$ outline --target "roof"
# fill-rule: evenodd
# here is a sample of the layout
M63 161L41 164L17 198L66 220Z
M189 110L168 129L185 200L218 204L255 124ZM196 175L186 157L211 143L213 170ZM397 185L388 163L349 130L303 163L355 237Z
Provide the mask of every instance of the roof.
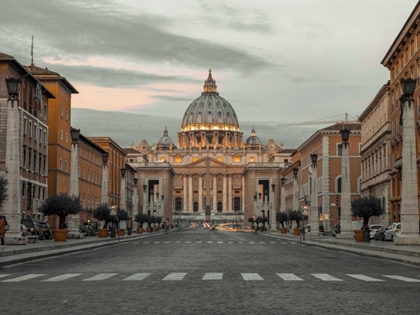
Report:
M70 92L74 94L78 94L79 93L73 85L64 77L59 75L59 73L52 71L47 68L42 68L38 67L33 64L29 65L31 66L25 66L27 70L28 71L39 79L42 80L58 80L62 82L70 91Z
M344 128L345 126L347 129L354 130L360 130L361 128L361 123L339 123L332 125L322 129L319 130L321 131L338 130L340 130Z
M49 99L50 98L55 98L55 96L47 89L45 87L42 83L42 82L32 75L32 73L27 70L26 67L16 60L15 57L4 53L0 52L0 61L10 61L14 63L21 71L25 72L25 77L28 76L35 81L41 85L43 89L43 91Z
M133 154L141 154L140 152L135 149L134 149L130 147L131 148L123 148L124 150L128 154L132 153Z

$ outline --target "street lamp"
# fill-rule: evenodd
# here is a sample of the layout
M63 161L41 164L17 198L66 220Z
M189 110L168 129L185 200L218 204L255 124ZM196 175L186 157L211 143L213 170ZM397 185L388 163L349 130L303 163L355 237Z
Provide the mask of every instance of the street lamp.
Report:
M8 93L10 98L17 98L19 93L21 80L22 79L11 77L5 79Z
M126 173L126 169L125 168L121 168L121 176L124 177L125 177Z
M72 142L73 144L77 144L80 136L80 129L71 128L71 134Z
M402 134L402 178L400 215L401 219L401 235L394 238L394 244L401 245L420 244L418 208L417 181L417 159L416 136L417 130L415 116L415 107L413 95L416 87L416 79L407 78L400 80L402 91L402 96L400 99L401 120L403 129Z
M351 133L350 129L346 128L342 128L340 131L342 140L342 167L341 174L342 172L341 187L341 212L340 225L341 233L336 235L337 238L348 239L352 239L353 235L351 219L351 199L350 176L349 149L349 138ZM326 220L324 216L323 222L329 223L329 220Z
M134 178L133 181L134 185L137 186L138 180L138 178Z
M297 168L293 168L293 174L296 179L298 174L299 169Z
M297 168L293 168L294 181L293 184L293 205L292 203L293 210L298 210L299 206L298 201L298 175L299 169Z

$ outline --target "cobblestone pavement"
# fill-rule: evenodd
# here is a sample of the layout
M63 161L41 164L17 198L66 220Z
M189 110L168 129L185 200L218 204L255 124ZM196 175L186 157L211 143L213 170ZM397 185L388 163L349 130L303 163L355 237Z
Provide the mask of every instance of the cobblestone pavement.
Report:
M111 314L115 313L136 314L354 314L362 312L366 314L416 314L420 308L420 267L392 261L368 257L302 244L292 239L275 239L249 233L233 233L197 228L192 230L174 232L93 249L6 266L0 273L1 300L8 303L2 303L1 314Z

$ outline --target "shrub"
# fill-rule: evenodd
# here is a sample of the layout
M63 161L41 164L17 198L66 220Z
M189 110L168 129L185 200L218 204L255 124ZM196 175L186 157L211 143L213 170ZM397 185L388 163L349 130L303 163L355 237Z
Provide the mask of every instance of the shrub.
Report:
M351 208L352 216L357 217L363 218L363 228L367 228L370 217L375 216L379 216L383 214L383 210L380 199L374 196L365 196L354 200L351 203Z
M283 212L278 212L276 215L276 219L281 225L283 229L284 227L284 223L288 221L288 214L286 212L282 211Z
M81 211L81 207L79 197L72 196L72 197L66 196L68 195L63 193L59 195L56 194L49 197L45 200L41 206L40 211L45 215L57 215L59 218L59 229L65 229L65 220L68 215L73 215L77 214Z

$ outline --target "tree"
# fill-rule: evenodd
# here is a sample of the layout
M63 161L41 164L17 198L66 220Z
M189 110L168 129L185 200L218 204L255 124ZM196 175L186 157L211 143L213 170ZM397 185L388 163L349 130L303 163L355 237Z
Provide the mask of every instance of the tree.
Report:
M0 177L0 205L1 207L3 203L7 196L7 184L8 184L7 180L2 177Z
M374 196L366 196L353 200L351 203L351 208L352 216L357 217L363 218L363 227L364 229L368 227L370 217L375 216L379 216L383 214L383 210L380 199Z
M93 213L93 217L98 220L100 221L104 221L104 224L103 229L107 229L109 223L117 220L118 219L113 216L111 216L111 210L107 203L104 203L96 208Z
M299 228L300 226L300 222L301 216L299 211L297 210L290 210L289 213L289 218L291 221L295 221L297 225L296 227Z
M116 217L117 215L118 222L123 221L127 221L129 220L129 216L127 211L123 209L119 208L117 208L117 212Z
M283 212L278 212L276 215L276 219L281 225L283 229L284 227L284 223L288 221L288 214L286 212L282 211Z
M49 197L45 200L41 206L40 211L45 215L55 215L59 217L59 229L65 229L65 220L68 215L74 215L78 214L81 210L80 199L74 196L71 197L63 193L59 195L55 194Z
M144 222L147 222L147 215L143 214L144 213L139 213L138 215L137 213L134 219L138 224L140 228L142 227Z

